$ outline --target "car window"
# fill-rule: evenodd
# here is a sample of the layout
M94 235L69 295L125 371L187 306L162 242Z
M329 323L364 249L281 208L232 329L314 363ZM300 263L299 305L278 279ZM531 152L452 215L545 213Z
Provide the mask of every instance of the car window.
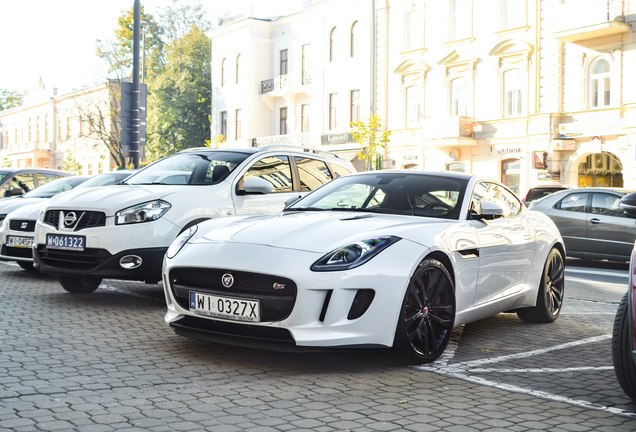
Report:
M367 207L372 207L380 205L386 196L383 191L372 185L359 183L360 184L345 184L313 203L312 207L324 209L337 208L364 208L367 201L369 201Z
M37 179L38 185L42 185L47 183L53 180L55 180L62 177L61 175L52 173L36 173L35 175Z
M50 198L58 194L72 189L86 181L88 177L80 177L70 176L68 177L63 177L56 181L48 182L47 184L40 186L29 192L23 195L26 198Z
M27 192L35 188L35 181L32 173L25 173L23 174L18 174L11 178L11 180L4 186L0 192L4 196L10 196L10 191L14 188L18 188L22 189L23 193Z
M346 175L353 173L348 169L340 165L331 162L330 166L335 178Z
M522 205L515 195L503 187L495 183L484 181L477 183L473 192L470 210L472 214L479 214L480 210L480 205L482 201L488 201L499 205L503 210L503 217L507 217L516 216L520 212Z
M585 212L585 208L588 195L585 191L580 193L573 193L568 195L564 198L557 204L557 208L560 208L561 210L579 212Z
M310 191L333 179L325 161L304 157L295 156L295 162L298 169L301 191Z
M245 180L252 177L258 177L271 183L273 187L272 193L293 192L293 187L289 157L280 155L282 156L269 156L261 158L252 165L244 175L238 186L239 190L242 190L242 185Z
M602 193L592 193L592 204L591 211L593 214L597 214L613 216L617 216L621 217L624 216L624 212L619 205L622 198L612 194Z

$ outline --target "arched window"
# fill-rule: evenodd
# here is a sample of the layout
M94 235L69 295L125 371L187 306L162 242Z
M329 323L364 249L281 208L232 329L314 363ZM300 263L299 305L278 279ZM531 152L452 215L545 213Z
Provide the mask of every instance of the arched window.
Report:
M518 116L523 114L524 110L524 87L522 77L521 69L511 69L502 73L503 101L503 111L504 117Z
M358 33L357 35L358 22L356 21L352 24L351 28L350 39L350 55L352 58L356 56L358 51Z
M236 56L235 74L235 82L238 83L239 83L239 71L240 59L241 55L240 54Z
M611 102L611 67L609 61L604 58L598 58L591 63L589 67L588 77L589 81L588 94L588 108L596 108L609 106Z
M221 86L224 86L226 82L225 81L226 77L225 76L225 67L226 59L224 58L221 62Z
M337 43L336 39L337 35L337 30L335 26L331 31L330 33L329 48L329 61L331 62L335 61L336 56L337 52Z

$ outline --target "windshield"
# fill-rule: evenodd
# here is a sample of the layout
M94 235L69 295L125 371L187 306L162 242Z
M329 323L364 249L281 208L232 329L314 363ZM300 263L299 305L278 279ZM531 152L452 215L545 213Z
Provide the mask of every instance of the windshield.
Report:
M86 181L89 177L65 177L54 180L36 188L33 190L22 195L25 198L50 198L58 194L72 189L82 183Z
M308 211L331 210L362 211L413 215L454 219L458 219L462 200L465 193L467 181L459 179L441 176L403 173L376 173L372 174L340 177L323 186L287 208L286 211Z
M162 159L145 168L125 181L124 184L154 184L177 185L208 185L220 183L245 159L250 155L248 153L221 151L207 151L201 152L181 153Z

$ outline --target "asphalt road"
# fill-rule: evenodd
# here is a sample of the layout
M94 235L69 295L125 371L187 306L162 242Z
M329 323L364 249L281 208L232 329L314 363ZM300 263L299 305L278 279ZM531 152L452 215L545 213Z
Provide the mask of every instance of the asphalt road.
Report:
M445 355L432 365L413 367L400 365L387 350L332 351L318 354L279 353L205 343L180 337L163 323L164 301L160 286L108 280L92 295L72 295L63 291L54 278L20 269L16 265L0 262L0 410L0 430L25 431L54 430L95 431L109 430L316 431L376 430L451 431L493 430L610 431L636 431L636 404L623 394L614 375L610 351L611 331L618 302L626 289L627 270L607 263L591 265L567 261L566 301L560 318L553 324L531 324L520 321L514 314L502 314L457 328Z

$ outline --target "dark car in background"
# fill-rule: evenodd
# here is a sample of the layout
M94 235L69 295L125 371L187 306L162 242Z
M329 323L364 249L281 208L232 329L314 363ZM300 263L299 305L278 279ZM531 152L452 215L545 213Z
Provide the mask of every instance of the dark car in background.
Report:
M51 181L62 177L71 176L72 174L63 171L41 168L0 168L0 198L15 196L23 194Z
M565 243L567 256L576 258L617 261L625 262L629 261L636 236L636 219L628 218L620 205L621 199L630 191L622 189L597 187L570 189L556 192L529 204L529 209L546 213L555 223L559 229Z
M527 192L523 200L523 202L527 205L531 202L535 201L551 194L559 191L568 189L568 186L558 185L544 185L530 188Z

